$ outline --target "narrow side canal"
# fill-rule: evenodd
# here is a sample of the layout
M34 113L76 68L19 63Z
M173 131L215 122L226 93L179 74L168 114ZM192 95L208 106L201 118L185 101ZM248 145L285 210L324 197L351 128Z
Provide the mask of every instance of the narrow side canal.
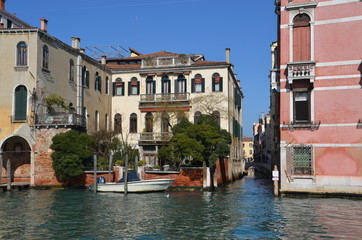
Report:
M213 192L175 192L125 195L110 193L96 194L82 190L34 190L15 192L0 192L0 239L7 239L319 239L323 238L346 239L359 239L362 235L362 200L334 198L309 198L305 197L283 198L274 198L271 183L267 180L246 178Z

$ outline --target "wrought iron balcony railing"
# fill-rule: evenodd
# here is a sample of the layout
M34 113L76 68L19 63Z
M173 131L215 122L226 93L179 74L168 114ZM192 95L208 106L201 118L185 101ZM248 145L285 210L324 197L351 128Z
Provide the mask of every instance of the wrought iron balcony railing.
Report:
M168 142L170 139L172 135L172 133L170 132L162 132L158 133L154 132L142 132L144 133L140 133L140 141L147 142Z
M190 99L190 93L170 93L168 94L141 94L140 97L140 101L141 103L158 102L170 102L185 101L189 101Z
M41 114L36 114L35 119L35 126L42 127L42 126L49 127L73 126L80 127L86 127L86 124L85 117L78 114L66 112L51 112L53 113Z

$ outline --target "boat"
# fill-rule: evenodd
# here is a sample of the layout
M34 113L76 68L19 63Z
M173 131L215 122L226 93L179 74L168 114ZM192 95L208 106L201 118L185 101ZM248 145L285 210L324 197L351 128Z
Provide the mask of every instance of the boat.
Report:
M127 188L127 192L132 193L156 192L164 191L168 189L168 188L174 181L174 179L160 179L144 180L140 180L138 176L133 172L128 174ZM123 193L125 190L124 178L117 182L107 183L104 177L100 177L97 182L97 192L118 192Z

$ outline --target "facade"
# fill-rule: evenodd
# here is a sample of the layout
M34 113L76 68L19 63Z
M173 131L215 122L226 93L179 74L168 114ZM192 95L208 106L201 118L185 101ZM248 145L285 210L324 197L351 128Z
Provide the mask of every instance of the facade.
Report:
M5 11L5 1L1 0L0 11L1 26L0 31L0 86L2 90L0 94L0 144L3 169L3 176L6 175L6 161L10 160L15 181L28 182L32 185L58 185L59 183L55 177L50 156L51 151L50 146L52 137L56 134L71 129L90 133L101 129L109 129L111 112L111 72L106 66L101 64L85 55L80 48L80 40L72 37L72 47L66 44L47 33L47 20L41 18L41 29L32 27ZM64 101L64 107L54 105L49 107L46 100L52 97L61 97Z
M259 123L254 123L253 131L254 139L254 160L255 162L264 163L271 163L271 157L272 139L271 135L272 131L271 126L271 119L270 114L265 115L263 112L262 115L260 119L259 118Z
M253 138L251 137L243 137L243 151L244 159L245 161L250 162L254 161L254 149Z
M349 0L341 1L275 0L276 12L278 16L278 64L273 68L272 75L277 77L273 86L278 92L280 106L276 103L274 108L278 111L280 154L280 189L281 193L298 192L350 194L362 194L362 118L362 110L359 105L362 101L362 46L359 40L362 39L362 2L358 0Z
M112 71L113 75L112 80L114 88L112 105L114 124L114 130L119 132L120 138L125 139L139 149L142 158L149 166L162 165L157 156L157 152L163 146L168 145L171 135L171 126L175 125L182 118L188 118L193 124L201 114L210 114L215 117L221 128L231 133L233 137L232 148L229 158L239 165L242 158L242 101L243 95L229 59L230 49L226 50L227 62L218 62L206 61L203 55L196 55L178 54L164 51L148 54L143 54L131 49L131 58L107 59L107 65Z

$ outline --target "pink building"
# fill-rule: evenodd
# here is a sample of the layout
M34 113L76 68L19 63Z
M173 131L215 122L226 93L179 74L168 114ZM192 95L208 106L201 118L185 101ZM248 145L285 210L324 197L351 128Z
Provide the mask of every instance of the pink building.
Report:
M272 73L276 75L278 101L273 107L279 110L276 114L279 119L280 167L280 193L297 192L351 194L362 194L362 106L362 37L362 0L356 0L276 0L275 4L278 17L278 53L275 58L277 62L276 72Z

